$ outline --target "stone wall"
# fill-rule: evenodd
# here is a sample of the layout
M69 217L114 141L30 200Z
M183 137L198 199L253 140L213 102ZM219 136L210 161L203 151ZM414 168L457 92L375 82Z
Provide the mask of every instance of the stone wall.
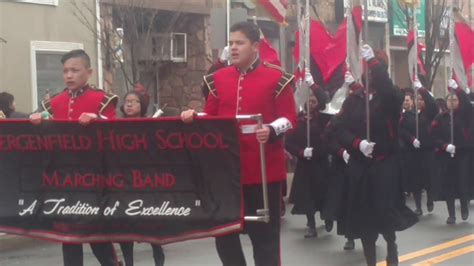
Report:
M173 31L187 33L187 62L179 63L168 62L160 67L159 72L159 98L160 106L167 105L165 114L171 116L177 115L183 110L190 108L200 111L204 108L204 101L201 90L202 78L212 63L212 52L210 47L209 20L209 16L205 15L198 15L190 14L183 18L178 28Z

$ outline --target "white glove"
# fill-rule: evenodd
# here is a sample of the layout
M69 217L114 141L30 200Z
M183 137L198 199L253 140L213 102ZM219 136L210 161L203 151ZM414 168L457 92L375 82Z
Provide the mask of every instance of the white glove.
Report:
M446 152L450 153L451 154L455 154L456 147L454 147L456 146L452 144L448 144L446 148Z
M471 92L470 88L468 87L466 87L465 90L466 94L470 94Z
M310 160L312 157L313 148L312 147L308 147L304 149L303 156L308 160Z
M344 160L346 164L348 164L350 157L350 155L345 149L342 156L343 157L343 161Z
M219 60L223 63L227 63L229 61L230 57L230 53L229 49L230 50L229 46L225 46L227 47L224 47L219 58Z
M448 83L448 87L449 87L453 89L457 89L458 87L458 86L457 82L453 79L449 79Z
M305 76L304 80L306 84L310 87L315 83L313 78L312 75L309 70L306 70L305 72Z
M161 110L163 109L158 109L152 116L152 118L158 118L164 114L165 113Z
M362 140L359 145L359 149L364 155L365 156L369 158L372 158L372 155L374 147L376 143L370 142L369 142L366 140Z
M351 72L350 71L346 71L344 78L345 84L349 85L353 83L354 81L355 83L355 80Z
M373 58L375 57L373 49L367 44L365 44L361 46L360 56L366 61L368 61Z
M421 82L417 79L413 81L414 88L417 89L417 90L422 88L422 86Z
M413 147L417 149L420 148L421 143L420 142L417 138L415 138L412 143Z

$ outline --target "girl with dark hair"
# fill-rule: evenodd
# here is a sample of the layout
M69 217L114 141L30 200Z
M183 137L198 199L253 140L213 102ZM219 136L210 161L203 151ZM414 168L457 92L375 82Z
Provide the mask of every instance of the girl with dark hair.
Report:
M467 220L469 213L469 201L472 197L473 180L470 177L469 171L470 165L470 128L472 121L472 108L467 95L457 84L455 80L449 80L449 89L454 92L448 95L447 103L448 111L439 114L434 120L431 127L431 131L436 149L436 156L435 156L437 168L436 174L433 178L432 182L434 199L440 201L446 201L448 212L447 224L456 224L455 207L455 199L459 199L461 207L461 216L462 220ZM451 110L453 113L453 118L451 118Z
M141 84L137 84L133 90L126 93L120 110L123 114L123 118L141 118L146 117L149 101L149 97L147 93L145 88ZM134 261L133 250L134 244L133 242L121 242L120 245L124 258L125 266L134 266ZM151 244L155 266L163 266L165 258L161 245Z
M22 113L16 112L16 108L15 104L14 97L13 95L7 92L4 92L0 93L0 112L4 113L5 118L16 119L28 118L28 116L27 115Z
M148 104L146 100L144 95L135 91L130 91L125 94L122 106L120 107L120 111L121 111L124 118L135 118L146 117L146 115Z
M290 203L294 204L291 214L301 214L306 215L308 231L303 237L308 238L317 236L315 217L315 213L322 210L324 199L326 195L328 186L327 185L328 155L322 137L324 129L330 117L318 111L324 109L327 101L325 94L321 89L317 89L309 98L309 112L301 113L298 120L298 124L295 131L290 134L286 140L285 146L287 151L297 158L297 163L290 195ZM313 148L311 156L305 154L307 127L307 116L310 116L310 146ZM332 221L326 221L328 232L332 227Z
M422 84L416 79L414 84L417 91L418 125L418 136L416 129L416 114L414 109L410 111L406 111L402 113L399 125L402 157L400 155L403 185L404 191L413 193L416 207L414 212L420 217L423 213L421 203L422 190L425 189L427 193L427 209L430 213L433 209L433 203L431 191L430 180L432 175L434 150L433 140L429 133L431 124L434 118L438 113L438 108L434 99L426 88L423 88Z

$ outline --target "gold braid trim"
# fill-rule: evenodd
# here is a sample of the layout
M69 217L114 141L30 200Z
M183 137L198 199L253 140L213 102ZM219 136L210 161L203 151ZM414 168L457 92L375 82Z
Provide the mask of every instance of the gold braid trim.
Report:
M119 99L120 98L116 95L112 94L105 94L101 102L101 107L99 111L99 115L102 115L102 112L107 108L109 104L113 104L116 105Z
M215 86L214 75L212 74L208 74L210 75L205 75L203 78L207 88L210 94L217 98L217 92Z

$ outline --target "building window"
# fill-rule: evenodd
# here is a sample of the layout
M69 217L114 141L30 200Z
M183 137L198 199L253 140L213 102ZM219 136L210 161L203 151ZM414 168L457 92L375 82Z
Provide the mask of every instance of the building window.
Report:
M83 49L83 44L79 43L56 42L34 41L31 44L31 70L32 104L33 110L36 110L44 97L49 93L51 96L58 93L64 89L64 84L62 76L62 65L60 59L66 53L74 49Z
M24 3L29 3L36 4L47 5L58 6L58 0L15 0L15 2Z

